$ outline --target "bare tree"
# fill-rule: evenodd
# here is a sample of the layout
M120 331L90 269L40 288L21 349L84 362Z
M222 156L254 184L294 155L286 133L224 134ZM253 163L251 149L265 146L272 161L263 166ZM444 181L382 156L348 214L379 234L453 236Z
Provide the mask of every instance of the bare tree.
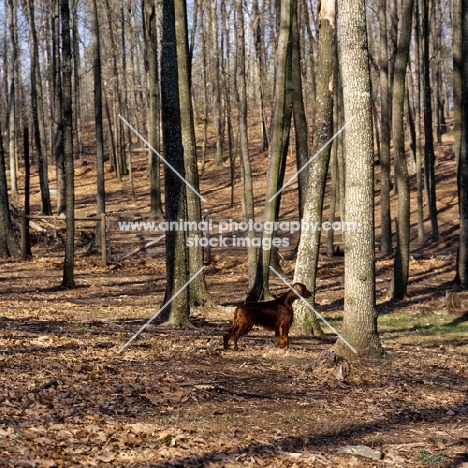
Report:
M276 70L273 115L271 121L271 139L269 147L269 160L267 172L267 186L264 213L264 223L270 223L277 220L280 198L277 194L285 167L284 161L288 144L291 121L291 114L288 110L287 100L293 96L288 96L288 82L291 78L291 52L292 0L281 0L279 20L279 32L277 41L276 58L275 64ZM262 266L261 275L257 279L257 290L261 284L261 291L266 298L271 297L268 288L269 268L272 258L272 241L275 233L271 230L264 230L263 237L262 255L261 260Z
M74 271L74 252L75 216L74 210L75 206L74 179L73 129L72 100L72 57L70 31L70 17L69 0L60 0L62 32L63 79L62 77L63 89L62 93L63 101L62 107L63 111L64 149L64 159L66 190L66 236L65 257L63 271L62 287L68 289L75 288Z
M159 54L158 47L157 22L157 14L155 0L143 0L143 13L145 37L145 62L146 78L148 101L148 140L150 144L156 151L160 152L160 94L159 71L158 58ZM152 149L148 149L150 187L150 211L152 216L157 217L162 216L162 209L160 179L160 165L159 158Z
M161 92L161 102L164 157L181 176L185 175L182 139L180 107L178 83L178 66L176 45L174 0L163 1L162 8ZM166 273L167 281L166 286L165 303L173 298L169 306L165 308L161 315L162 319L176 326L185 326L189 323L189 299L188 290L185 286L188 278L188 265L184 230L167 230L166 235ZM166 221L170 223L186 219L186 206L185 185L170 168L165 165L165 193Z
M255 217L254 208L253 181L249 153L247 106L246 69L243 0L236 0L236 20L235 24L236 38L236 60L235 65L236 69L235 73L236 81L236 98L238 110L238 117L242 182L242 207L244 220L253 222ZM254 286L256 267L256 250L252 242L255 233L251 227L248 231L248 262L249 290Z
M390 101L389 78L389 63L388 50L387 27L387 0L380 0L378 8L380 35L380 51L379 64L380 68L381 108L381 117L380 122L381 126L380 143L380 167L381 171L380 192L381 236L380 251L385 254L389 254L393 251L392 242L391 217L390 210L390 144L391 122Z
M8 191L5 167L5 156L3 144L2 130L0 125L0 257L4 258L13 255L17 255L19 252L15 239L10 215Z
M393 103L392 117L393 121L393 136L396 180L398 188L398 210L397 243L394 265L394 272L391 290L391 297L402 300L406 295L408 279L409 261L410 226L410 204L409 181L405 150L404 113L405 87L405 80L409 54L413 14L413 0L406 0L401 15L402 21L396 54L394 70Z
M15 5L13 0L6 0L6 20L8 28L8 39L5 44L9 50L9 58L7 64L8 112L8 145L10 165L10 170L11 190L13 197L18 196L17 177L16 136L16 128L17 98L16 100L17 91L15 85L16 63L18 59L17 54L17 49L15 29L17 28L17 17Z
M346 174L345 181L346 219L355 223L354 229L346 233L345 250L345 283L344 314L342 334L355 349L359 356L381 356L383 352L377 330L377 316L375 304L374 238L373 169L373 141L370 78L365 7L364 0L338 0L338 16L340 27L340 37L339 52L343 89L345 121L355 118L345 134ZM338 354L347 355L353 354L342 340L338 340L333 348Z
M30 74L31 78L31 105L34 130L34 139L36 147L41 194L42 210L43 214L48 215L52 213L49 190L48 171L48 167L46 149L43 103L42 82L39 60L39 51L34 12L34 0L23 0L23 8L27 16L29 28L29 45L31 64L31 70Z
M462 52L461 57L461 63L456 63L459 75L459 79L457 83L461 86L461 90L458 90L459 99L458 104L461 108L457 111L460 115L460 138L458 180L458 188L459 204L460 222L459 245L457 259L457 272L455 281L465 287L468 286L468 20L468 0L456 0L454 7L454 14L462 16L456 20L462 27L460 35L455 36L454 40L461 41L461 45L454 44L457 49Z
M434 168L435 161L433 135L432 122L433 124L432 101L432 92L430 76L430 36L429 13L432 0L422 0L423 4L423 69L424 91L424 174L426 197L429 216L431 223L431 237L433 241L438 241L439 237L437 214L437 205Z
M95 124L96 146L96 162L97 184L97 215L99 216L106 212L105 201L104 151L103 118L102 81L101 49L99 19L98 9L96 0L92 0L90 5L92 28L92 44L93 66L94 90L94 108ZM101 231L103 227L101 223L97 223L95 242L97 246L101 246Z
M325 184L327 175L330 153L330 145L318 153L331 137L333 132L333 88L329 85L333 83L334 53L335 43L335 0L326 0L321 3L319 25L317 82L315 112L315 120L312 155L315 159L309 164L307 190L304 209L303 220L311 225L321 225ZM300 282L306 285L312 295L309 301L313 304L315 296L316 276L319 255L321 231L317 229L302 230L294 276L294 282ZM294 321L295 325L302 334L323 334L320 325L315 317L302 301L297 301L294 307L295 312Z
M188 42L188 32L187 21L186 0L175 0L175 6L177 49L177 56L179 87L179 94L182 138L185 173L187 181L198 191L199 187L195 133L191 95L191 72ZM200 274L190 283L189 295L190 305L197 306L204 305L212 302L206 284L204 275ZM191 230L191 234L201 238L203 234L199 228L202 219L201 206L201 201L198 195L191 190L186 191L187 214L188 220L196 223L197 229ZM196 274L203 265L203 250L201 245L197 244L188 249L189 276L191 277Z

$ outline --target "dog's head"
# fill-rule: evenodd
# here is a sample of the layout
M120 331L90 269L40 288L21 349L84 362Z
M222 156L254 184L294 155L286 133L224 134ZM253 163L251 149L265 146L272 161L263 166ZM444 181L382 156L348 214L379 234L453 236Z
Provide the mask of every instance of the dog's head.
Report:
M294 283L293 287L296 292L300 295L305 298L309 298L313 295L312 294L307 288L304 284L300 283Z

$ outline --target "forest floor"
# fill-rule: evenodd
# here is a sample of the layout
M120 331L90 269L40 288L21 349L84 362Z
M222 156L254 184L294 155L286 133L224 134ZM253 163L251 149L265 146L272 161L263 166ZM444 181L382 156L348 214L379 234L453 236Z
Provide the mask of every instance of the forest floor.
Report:
M408 300L390 303L386 295L392 273L393 259L376 254L377 300L381 341L387 354L383 361L349 361L351 371L341 376L321 363L319 355L330 348L335 336L324 326L325 338L292 336L290 350L275 349L272 333L256 329L240 341L240 352L222 350L222 336L232 319L234 306L242 302L247 292L247 265L245 248L213 248L212 261L205 270L208 287L216 306L192 309L193 328L173 329L152 324L121 354L116 353L160 307L166 286L163 242L116 264L102 266L98 250L87 252L91 223L77 223L76 290L60 290L63 252L63 227L59 221L36 222L49 232L35 235L32 261L0 260L0 467L76 467L80 466L145 467L383 467L468 467L468 292L452 296L458 231L455 164L449 139L438 147L437 185L441 241L417 248L415 196L412 192L412 241ZM209 215L213 220L241 219L238 167L236 168L235 205L230 207L229 167L214 167L211 148L200 184ZM136 200L131 202L128 179L119 184L112 173L106 173L107 211L131 216L149 212L148 185L144 152L133 154ZM343 257L321 257L318 272L316 307L339 330L343 306ZM92 147L76 164L76 201L78 216L95 215L95 192ZM252 148L257 214L262 215L267 155L256 150L254 141ZM112 231L113 260L148 241L144 233L120 233ZM296 184L292 184L283 194L281 219L297 219ZM294 241L292 237L290 247L280 250L282 268L290 281L294 267ZM40 213L37 173L33 178L33 212ZM272 292L281 293L285 288L279 279L272 278ZM286 178L295 174L294 162L290 156ZM462 299L455 311L448 306ZM379 207L377 203L376 224L379 229ZM12 201L20 209L23 200ZM396 213L396 196L391 207ZM426 238L430 227L426 221Z

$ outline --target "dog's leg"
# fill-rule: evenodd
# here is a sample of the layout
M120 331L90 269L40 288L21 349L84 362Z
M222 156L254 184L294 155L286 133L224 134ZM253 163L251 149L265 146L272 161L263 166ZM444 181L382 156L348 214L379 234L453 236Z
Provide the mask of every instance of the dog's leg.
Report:
M279 336L277 340L277 343L280 348L289 348L289 341L288 336L289 330L289 326L285 325L286 324L281 324L279 327Z
M231 331L231 329L229 329L227 334L223 336L224 345L224 349L227 350L228 348L229 341L232 336Z
M249 333L253 327L253 325L251 324L243 324L238 327L238 328L236 332L233 336L234 350L238 351L237 343L238 339L243 336Z

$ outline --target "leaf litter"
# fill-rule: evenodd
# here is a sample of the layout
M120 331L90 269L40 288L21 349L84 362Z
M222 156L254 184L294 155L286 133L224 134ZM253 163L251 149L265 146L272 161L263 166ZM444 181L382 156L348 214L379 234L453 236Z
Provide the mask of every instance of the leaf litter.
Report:
M295 467L468 467L468 338L462 332L438 333L436 326L466 323L467 292L452 290L458 216L457 205L440 201L441 243L412 251L408 301L390 303L386 296L394 262L388 257L376 257L377 305L381 317L396 321L380 327L382 342L389 356L383 362L361 361L334 362L326 357L334 338L328 334L324 339L292 336L290 351L277 350L271 333L256 329L240 341L240 352L222 350L222 336L232 320L233 306L243 301L246 289L246 258L244 250L212 251L212 262L206 268L208 287L218 307L193 309L191 329L172 329L151 324L120 356L116 352L154 314L163 299L165 280L163 249L139 252L135 257L109 267L101 266L98 253L76 256L76 291L59 290L63 250L63 235L33 246L34 259L26 263L0 259L0 467ZM343 258L322 256L319 266L316 302L320 311L339 328L343 303ZM239 218L239 203L232 209L225 191L217 190L220 179L230 188L229 172L207 161L207 175L200 180L202 193L210 193L209 214L215 216ZM147 212L147 178L135 177L136 202L131 201L113 175L106 172L107 203L109 211ZM94 166L92 156L83 156L88 164L76 167L77 213L91 215L95 205L89 204L95 189L85 172ZM453 156L438 153L438 189L455 194ZM266 152L253 158L255 194L265 194L264 168L267 160ZM289 217L298 200L293 189L284 191L281 216ZM32 210L41 210L37 173L32 179ZM294 268L292 251L282 253L281 267L287 276ZM134 155L135 171L144 174L147 162L144 152ZM288 159L287 178L295 174L295 162ZM283 292L283 284L273 282L273 292ZM134 248L142 239L128 236Z
M85 262L78 265L87 282L96 286L70 291L46 291L32 262L28 281L36 287L34 298L21 292L21 279L9 281L10 294L1 296L3 314L0 320L0 467L57 467L80 466L165 467L174 466L200 467L275 466L282 467L377 466L461 466L467 457L468 395L467 341L446 342L444 350L432 344L408 344L394 336L382 337L389 356L382 362L329 360L330 337L323 340L312 337L293 337L290 351L275 349L271 333L255 330L243 340L240 352L222 350L222 336L232 316L232 307L197 308L194 313L195 328L173 329L152 325L120 356L116 352L153 312L162 291L154 291L154 305L149 306L147 294L137 294L140 285L131 286L125 268L108 278ZM139 273L130 271L136 283L148 281L146 268ZM126 294L115 295L112 290L119 281L126 285ZM88 296L99 286L109 297ZM8 273L3 269L2 281Z

